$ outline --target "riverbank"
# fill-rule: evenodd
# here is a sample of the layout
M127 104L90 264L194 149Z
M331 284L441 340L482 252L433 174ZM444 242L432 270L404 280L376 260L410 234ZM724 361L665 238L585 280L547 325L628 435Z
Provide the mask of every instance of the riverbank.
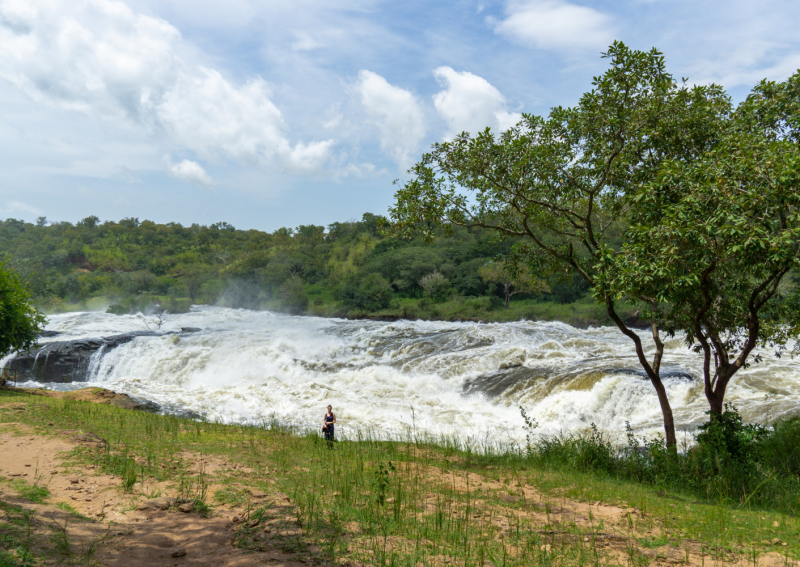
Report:
M341 440L331 451L317 435L296 435L282 428L229 426L123 409L112 405L5 390L0 391L0 500L6 516L0 520L0 564L20 564L28 552L47 564L94 562L101 565L192 564L245 565L269 562L288 565L317 564L388 565L641 565L669 563L695 565L800 565L800 523L796 517L746 505L700 500L687 495L595 475L537 467L512 454L478 455L446 443Z
M497 297L458 297L445 301L434 302L426 299L397 298L389 307L372 310L350 308L322 296L312 296L304 311L295 314L332 318L380 320L386 321L407 320L496 322L529 321L559 321L581 329L591 327L614 325L603 306L589 297L570 303L562 303L522 299L513 300L507 309ZM47 314L55 314L85 311L106 311L115 300L105 297L96 297L84 302L48 304L43 304L39 307ZM188 299L177 302L165 297L152 299L137 307L146 313L165 308L168 315L190 312L191 303ZM638 319L639 310L630 305L620 304L617 312L629 325L640 326L645 323ZM258 309L279 312L289 312L281 301L263 301L258 305ZM120 311L125 314L130 310Z
M485 323L523 321L558 321L580 329L593 327L614 325L604 306L588 297L571 303L560 303L525 300L512 301L507 309L497 298L484 297L476 298L459 297L451 300L435 303L425 300L403 299L388 308L374 311L352 310L342 309L341 305L333 304L310 305L307 314L326 317L340 317L356 319L397 320L464 321L485 322ZM639 310L630 305L619 305L618 312L623 320L634 327L646 324L639 319ZM281 309L277 303L274 308Z
M123 409L149 411L147 405L135 400L129 396L98 387L92 387L69 391L56 391L43 388L24 388L14 387L7 383L6 378L0 377L0 388L3 392L22 394L29 396L36 396L99 404L108 404Z

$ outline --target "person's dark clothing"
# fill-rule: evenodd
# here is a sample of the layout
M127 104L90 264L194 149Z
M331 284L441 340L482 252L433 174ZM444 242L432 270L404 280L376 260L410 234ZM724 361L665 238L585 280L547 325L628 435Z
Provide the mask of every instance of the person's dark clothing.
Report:
M324 419L325 423L324 434L326 441L330 442L334 442L335 429L335 425L333 422L334 418L334 414L326 414Z

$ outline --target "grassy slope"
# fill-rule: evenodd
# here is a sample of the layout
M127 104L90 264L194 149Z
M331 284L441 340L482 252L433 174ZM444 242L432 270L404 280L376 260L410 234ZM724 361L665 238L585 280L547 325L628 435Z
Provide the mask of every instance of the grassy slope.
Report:
M455 448L452 443L348 441L339 442L332 451L315 435L297 435L277 428L228 426L131 411L108 406L0 391L0 406L7 401L27 402L29 411L14 413L0 408L0 422L24 422L47 434L44 423L53 423L56 429L75 429L94 432L110 442L110 451L88 451L77 456L129 480L133 491L144 478L172 479L178 492L197 485L196 497L203 498L203 479L188 470L192 454L216 455L247 467L252 472L237 472L215 482L227 484L217 499L244 499L247 487L272 492L279 490L291 499L296 520L305 535L294 544L298 550L318 549L317 559L384 565L526 565L648 565L659 557L689 557L692 564L725 565L758 558L769 552L782 554L787 562L800 557L800 520L766 510L740 508L723 502L700 502L686 495L660 492L650 486L614 481L590 475L531 467L525 459L509 453L481 455ZM599 502L627 511L620 521L611 522L590 515L582 520L569 512L582 502ZM264 545L264 532L243 523L235 543L254 550ZM269 506L249 509L250 518L268 517L273 511ZM789 544L771 544L773 538Z

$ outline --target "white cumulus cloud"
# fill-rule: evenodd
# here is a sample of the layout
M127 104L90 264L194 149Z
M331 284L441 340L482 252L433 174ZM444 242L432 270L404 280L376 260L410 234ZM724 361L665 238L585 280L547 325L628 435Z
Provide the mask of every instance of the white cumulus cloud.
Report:
M168 173L171 177L191 183L202 188L209 188L214 185L214 181L207 173L203 167L197 162L185 159L174 165L169 156L165 156L165 160L168 166Z
M489 20L495 32L509 37L523 44L539 48L560 51L572 51L585 48L601 49L608 46L613 40L613 24L610 17L594 9L559 0L508 0L505 10L506 17L499 21Z
M170 91L166 92L156 110L157 120L184 146L211 160L219 151L240 161L255 163L265 160L276 159L284 166L296 171L312 170L327 157L332 141L291 144L282 134L285 125L281 112L270 100L268 86L262 78L256 78L239 87L234 86L215 70L200 68L197 75L181 77Z
M22 201L16 200L6 202L5 207L0 208L5 214L14 214L27 213L28 215L39 216L43 215L43 213L40 209Z
M0 47L4 55L0 60L0 75L35 99L87 111L94 110L106 115L124 112L134 116L139 116L150 98L159 96L168 88L180 71L181 65L174 46L180 39L179 31L164 20L134 13L125 3L109 0L76 0L71 2L36 0L4 0L0 5Z
M329 156L332 140L292 144L285 134L287 128L281 112L273 103L265 81L259 76L237 86L216 70L187 64L180 55L181 33L165 20L138 13L118 0L3 0L0 4L0 76L36 100L113 119L124 116L156 133L166 132L174 143L195 151L206 159L230 158L243 162L277 166L300 172L310 172L320 169Z
M438 113L449 127L445 137L449 139L464 131L474 134L489 127L495 130L503 131L516 124L522 118L519 113L509 112L506 101L500 91L483 78L468 72L458 72L446 66L433 70L434 77L444 89L433 96L434 105Z
M392 156L401 169L406 169L412 165L426 132L424 114L420 103L415 95L409 91L388 83L384 77L366 70L360 70L356 87L361 99L362 105L372 123L379 129L381 148Z

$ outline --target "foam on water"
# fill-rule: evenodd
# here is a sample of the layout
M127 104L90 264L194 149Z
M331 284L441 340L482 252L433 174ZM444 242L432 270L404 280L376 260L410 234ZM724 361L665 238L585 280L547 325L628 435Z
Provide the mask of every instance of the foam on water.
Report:
M181 327L200 327L202 331L189 334L142 337L93 357L89 380L112 389L228 422L256 422L273 418L302 426L319 422L327 404L333 404L343 433L354 427L369 427L388 432L406 431L413 425L420 431L476 437L489 434L499 441L524 438L519 406L524 406L540 423L542 433L583 430L592 423L609 432L622 433L626 421L650 437L661 431L661 413L650 382L636 375L615 373L614 369L639 369L630 341L613 328L576 329L563 323L527 322L491 324L412 321L384 322L326 319L212 307L196 307L188 314L169 316L162 331L179 331ZM738 374L728 391L728 400L737 404L745 418L756 421L788 415L800 408L800 372L794 360L764 356L764 361ZM145 329L142 316L117 316L101 313L78 313L52 316L48 328L63 334L43 341L104 336ZM700 381L677 377L664 379L679 428L690 430L703 421L707 406ZM665 364L671 369L699 377L699 358L677 338L666 342Z

